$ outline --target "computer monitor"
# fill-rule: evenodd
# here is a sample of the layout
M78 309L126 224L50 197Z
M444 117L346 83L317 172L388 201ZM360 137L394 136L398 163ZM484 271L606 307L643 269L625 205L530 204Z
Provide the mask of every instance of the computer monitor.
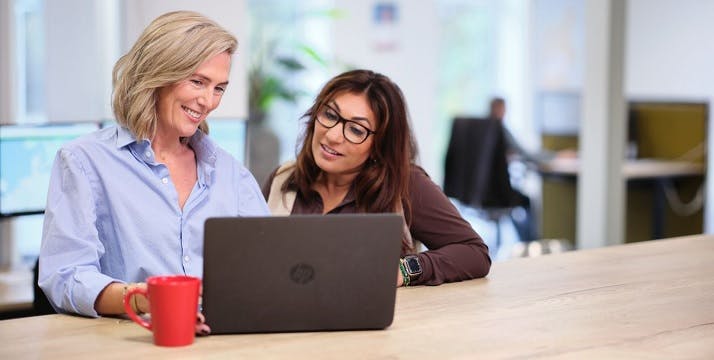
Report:
M100 128L100 123L68 123L64 124L36 125L0 125L0 217L36 214L44 212L52 165L56 154L63 144L82 135L92 132ZM246 120L234 118L209 119L210 136L217 144L241 162L245 161Z
M579 92L559 91L543 91L537 94L535 107L538 121L541 127L541 133L547 135L570 136L578 136L581 119L581 97Z
M0 216L3 217L43 213L46 204L47 194L52 165L57 152L63 144L73 139L99 129L98 123L69 123L65 124L37 125L0 125Z

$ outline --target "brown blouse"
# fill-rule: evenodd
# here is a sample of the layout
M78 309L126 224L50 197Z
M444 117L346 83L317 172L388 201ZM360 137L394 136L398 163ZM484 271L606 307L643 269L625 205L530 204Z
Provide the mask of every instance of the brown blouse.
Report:
M421 167L412 166L410 177L410 190L411 212L410 231L413 239L425 245L428 250L418 254L424 272L419 278L412 281L412 285L438 285L445 282L451 282L483 277L488 274L491 263L487 246L482 239L460 215L455 207ZM291 214L321 214L323 209L322 200L318 193L305 194L298 192ZM351 189L343 201L327 214L356 213L354 193ZM276 170L270 176L263 188L264 195L267 199Z

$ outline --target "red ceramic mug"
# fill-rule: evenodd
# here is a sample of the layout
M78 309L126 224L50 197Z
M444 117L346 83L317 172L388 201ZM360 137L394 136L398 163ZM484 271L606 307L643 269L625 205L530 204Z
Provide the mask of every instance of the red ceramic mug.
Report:
M126 293L124 299L124 307L126 312L133 321L153 332L154 344L161 346L181 346L193 344L195 334L195 328L201 280L196 277L177 275L170 276L154 276L147 279L147 288L133 288ZM136 295L146 296L150 303L150 321L146 321L135 313L131 306L131 297Z

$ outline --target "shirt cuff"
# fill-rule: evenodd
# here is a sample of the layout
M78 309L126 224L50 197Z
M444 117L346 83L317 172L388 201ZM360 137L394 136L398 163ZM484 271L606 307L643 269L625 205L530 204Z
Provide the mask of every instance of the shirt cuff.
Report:
M79 314L92 317L100 317L96 311L94 306L98 296L107 285L113 282L122 282L104 274L93 271L75 273L73 280L72 287L70 291L70 295L71 307L73 311Z

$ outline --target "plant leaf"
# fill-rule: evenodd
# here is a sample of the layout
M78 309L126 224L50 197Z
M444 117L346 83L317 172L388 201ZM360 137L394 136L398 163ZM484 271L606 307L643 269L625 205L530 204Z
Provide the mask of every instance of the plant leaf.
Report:
M308 11L303 13L303 17L324 17L330 19L336 19L345 18L347 13L341 9L331 8L333 9L316 10Z
M276 60L277 63L281 65L287 69L291 71L300 71L305 69L305 66L296 59L292 57L278 57Z
M324 67L327 67L327 62L312 48L304 44L299 44L298 47L302 52Z

